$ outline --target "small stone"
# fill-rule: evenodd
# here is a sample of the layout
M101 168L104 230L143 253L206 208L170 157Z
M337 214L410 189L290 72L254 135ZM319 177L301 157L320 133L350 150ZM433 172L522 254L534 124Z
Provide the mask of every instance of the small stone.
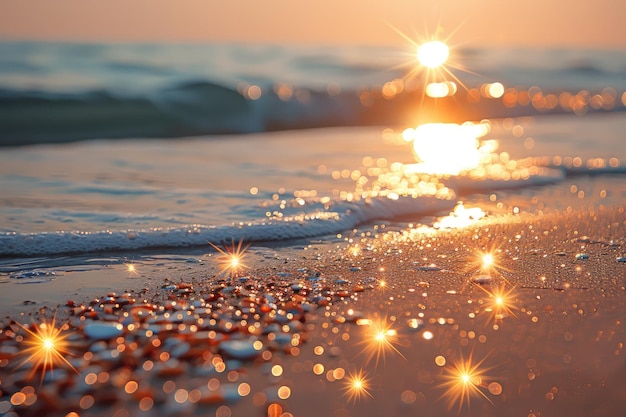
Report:
M472 283L473 282L480 285L483 285L491 283L492 279L491 276L487 275L481 275L473 277L471 279Z
M219 349L222 353L228 356L236 359L247 360L252 359L259 355L259 350L255 349L254 344L256 341L256 339L250 339L246 340L229 340L225 341L220 344Z
M123 332L123 328L122 324L114 322L92 322L84 325L84 332L90 339L95 340L105 340L120 336Z
M422 271L441 271L442 269L442 268L432 263L431 264L418 267L419 270Z
M584 260L589 259L589 255L585 253L579 253L577 254L576 255L576 260Z

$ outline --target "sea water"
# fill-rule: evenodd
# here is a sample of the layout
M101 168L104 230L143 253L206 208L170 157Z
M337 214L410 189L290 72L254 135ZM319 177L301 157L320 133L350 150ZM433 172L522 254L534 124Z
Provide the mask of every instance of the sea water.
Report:
M445 98L457 109L479 108L480 119L487 118L488 132L475 142L497 141L498 148L490 151L489 158L512 173L478 178L468 171L440 177L427 173L418 175L414 145L402 135L405 129L418 126L421 113L440 105L420 92L420 72L408 77L415 60L404 50L378 47L330 48L243 45L63 44L14 42L0 44L0 140L6 146L0 149L0 256L6 257L5 270L16 270L11 259L120 251L127 256L137 250L204 246L239 240L287 242L293 239L329 237L382 222L433 223L429 219L449 213L462 200L466 206L476 204L487 210L518 213L520 208L532 211L585 206L585 196L606 205L622 204L626 196L622 186L626 153L621 132L625 130L626 53L618 51L564 50L461 50L453 57L470 71L457 73L458 97ZM467 101L466 96L499 82L506 89L558 100L549 110L533 103L503 107L501 97ZM418 83L408 100L382 94L392 80ZM393 117L395 111L415 116L401 119ZM559 101L574 103L570 110Z

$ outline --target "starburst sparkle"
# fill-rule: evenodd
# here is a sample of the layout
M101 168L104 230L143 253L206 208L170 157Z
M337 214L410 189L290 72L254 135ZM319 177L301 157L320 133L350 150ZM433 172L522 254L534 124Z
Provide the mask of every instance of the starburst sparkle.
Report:
M384 361L388 352L392 352L404 358L404 357L397 347L399 344L399 336L397 331L392 327L392 323L388 323L386 318L382 319L374 320L368 320L368 324L365 327L365 337L363 342L365 345L363 351L368 354L368 361L375 359L375 364L377 367L381 359Z
M247 266L242 260L246 257L245 253L249 245L244 245L241 239L236 245L234 241L229 245L225 244L223 249L210 242L211 246L219 253L217 260L220 270L220 275L224 275L230 273L231 279L234 278L240 269L247 268Z
M60 366L66 366L76 371L72 364L65 357L69 354L67 338L70 333L65 333L70 327L66 324L60 327L56 327L56 315L50 322L42 321L41 323L32 325L32 329L19 323L20 328L26 332L26 336L23 343L27 346L21 353L27 356L19 367L31 362L32 366L28 378L32 378L39 369L41 372L41 378L42 382L47 371L53 372L54 368Z
M478 361L473 361L473 356L471 353L467 359L461 358L461 359L445 369L444 382L439 386L445 390L441 398L446 398L448 402L448 409L452 409L457 403L459 414L465 404L469 409L471 397L481 397L491 402L484 392L487 388L484 382L486 369L481 366L486 358Z
M355 373L350 373L348 377L345 381L344 392L343 396L347 397L348 401L354 403L358 400L365 396L373 397L370 392L370 380L365 372L360 370Z

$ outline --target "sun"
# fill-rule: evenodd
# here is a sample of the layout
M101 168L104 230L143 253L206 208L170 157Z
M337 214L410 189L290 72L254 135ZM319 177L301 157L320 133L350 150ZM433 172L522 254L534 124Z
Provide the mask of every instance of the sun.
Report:
M445 29L439 23L431 33L417 34L412 37L406 34L390 23L391 28L410 44L409 58L397 67L408 67L408 71L403 78L404 80L419 79L422 89L422 99L426 95L431 98L441 98L455 95L458 90L457 84L468 90L467 86L459 79L453 70L457 70L469 73L474 73L455 60L455 51L459 45L452 44L451 40L461 26L456 28L447 36L441 36Z
M420 63L426 67L431 69L439 67L447 61L450 52L448 46L442 41L435 40L421 44L417 49L417 58Z

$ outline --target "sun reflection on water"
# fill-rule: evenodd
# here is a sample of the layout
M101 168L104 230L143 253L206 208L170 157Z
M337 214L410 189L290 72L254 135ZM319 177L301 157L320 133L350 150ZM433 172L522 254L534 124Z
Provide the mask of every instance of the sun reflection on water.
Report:
M489 141L481 143L478 139L490 132L490 126L487 122L477 123L468 123L463 124L445 123L430 123L421 125L416 128L407 128L402 134L404 141L412 143L415 157L419 162L415 168L422 172L443 175L457 175L464 171L473 169L485 162L489 156L496 148L496 143Z

